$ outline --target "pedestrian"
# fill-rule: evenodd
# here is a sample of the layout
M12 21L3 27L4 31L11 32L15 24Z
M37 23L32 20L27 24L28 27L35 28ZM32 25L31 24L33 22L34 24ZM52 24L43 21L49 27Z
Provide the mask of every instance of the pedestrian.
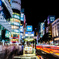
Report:
M22 53L22 47L20 43L19 46L18 55L21 55Z
M24 47L22 43L22 54L23 56L23 51Z

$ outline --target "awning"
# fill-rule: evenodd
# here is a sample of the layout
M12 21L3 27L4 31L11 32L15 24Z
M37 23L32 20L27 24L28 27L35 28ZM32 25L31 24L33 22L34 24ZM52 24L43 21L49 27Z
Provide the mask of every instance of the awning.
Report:
M0 20L0 25L1 25L6 29L11 32L11 25L5 20Z

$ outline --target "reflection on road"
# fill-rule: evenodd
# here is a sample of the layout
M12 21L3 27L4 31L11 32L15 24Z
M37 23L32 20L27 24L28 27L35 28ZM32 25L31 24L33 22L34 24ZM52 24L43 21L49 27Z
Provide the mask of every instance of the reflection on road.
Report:
M47 56L49 55L49 57L51 54L54 58L55 57L59 58L59 46L49 45L36 45L37 53L39 54L38 57L39 55L40 59L43 54ZM39 49L42 55L40 57L40 55L39 51L38 53ZM52 58L52 57L51 56L51 58ZM49 59L49 58L48 57L48 59ZM48 55L47 55L47 54L48 54Z

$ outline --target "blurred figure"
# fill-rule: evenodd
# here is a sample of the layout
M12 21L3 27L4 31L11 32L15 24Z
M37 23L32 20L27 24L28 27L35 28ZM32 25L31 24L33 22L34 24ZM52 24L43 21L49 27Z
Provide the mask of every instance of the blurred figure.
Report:
M1 52L3 47L2 46L1 42L0 44L0 52Z
M22 56L23 54L24 45L22 43Z
M18 55L21 55L22 53L22 47L20 43L19 46Z

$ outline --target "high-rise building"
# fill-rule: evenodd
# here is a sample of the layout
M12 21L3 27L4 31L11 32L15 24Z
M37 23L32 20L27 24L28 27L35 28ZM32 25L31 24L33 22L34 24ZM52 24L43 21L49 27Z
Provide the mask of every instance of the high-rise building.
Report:
M13 12L9 3L8 0L0 0L0 39L3 39L1 40L6 39L4 40L9 39L11 30L11 26L9 22L8 18L12 17L12 14Z
M11 39L11 43L20 43L20 30L21 18L21 0L10 0L11 7L13 11L13 16L10 20L12 28Z
M59 18L57 18L52 24L52 36L54 43L59 43Z

